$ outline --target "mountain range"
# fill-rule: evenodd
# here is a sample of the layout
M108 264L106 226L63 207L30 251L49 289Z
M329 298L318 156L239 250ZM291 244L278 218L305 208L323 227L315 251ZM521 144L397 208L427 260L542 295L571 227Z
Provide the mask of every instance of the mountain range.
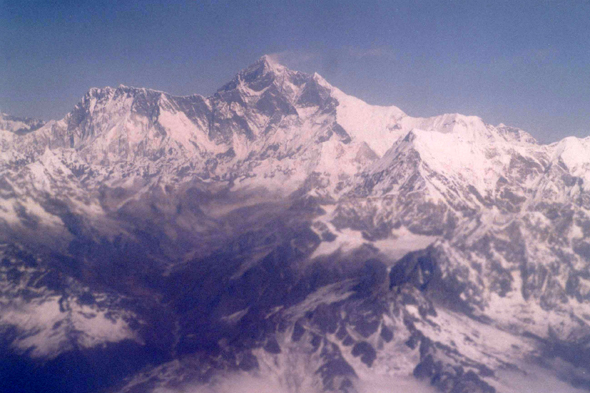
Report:
M124 86L91 89L62 120L45 122L0 114L0 375L0 391L12 392L223 392L243 389L294 392L440 391L445 392L521 392L524 386L537 386L534 391L590 391L590 138L569 137L552 144L540 144L526 131L502 124L493 126L474 116L450 114L427 118L411 117L395 106L373 106L344 93L321 77L291 70L265 55L210 96L174 96L161 91Z

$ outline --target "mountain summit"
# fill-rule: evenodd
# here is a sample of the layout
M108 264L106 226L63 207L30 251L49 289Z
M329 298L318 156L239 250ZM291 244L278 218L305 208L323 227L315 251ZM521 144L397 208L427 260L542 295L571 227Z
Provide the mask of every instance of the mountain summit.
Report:
M209 97L194 95L181 97L154 90L124 86L92 88L64 119L46 123L0 115L0 366L12 378L0 380L0 391L146 392L209 386L234 378L263 378L290 392L329 391L365 392L378 380L407 384L415 392L427 385L443 392L519 392L519 377L539 374L538 363L547 369L541 374L560 390L589 385L590 327L590 144L588 139L568 138L550 145L541 144L525 131L502 124L493 127L474 115L448 114L427 118L411 117L395 106L373 106L344 93L318 75L292 71L265 55Z

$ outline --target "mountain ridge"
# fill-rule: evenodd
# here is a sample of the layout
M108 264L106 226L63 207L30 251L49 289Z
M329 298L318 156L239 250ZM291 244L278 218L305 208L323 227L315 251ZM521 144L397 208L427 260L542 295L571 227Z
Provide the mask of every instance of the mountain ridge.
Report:
M179 97L141 87L92 88L68 116L20 134L7 129L0 131L0 275L0 337L7 353L36 361L58 362L78 350L89 356L118 356L134 366L107 388L115 392L154 391L190 380L213 383L216 375L242 370L281 379L295 393L294 379L322 391L359 392L367 378L414 376L445 392L512 392L510 381L500 377L505 371L530 369L529 359L567 362L568 378L590 387L576 356L587 356L590 333L588 270L590 266L590 139L570 138L542 145L520 128L486 125L480 117L455 114L415 119L396 107L372 106L335 88L318 75L288 70L266 55L242 71L210 97L195 95ZM139 351L149 351L153 357L128 358ZM159 374L163 367L175 371Z

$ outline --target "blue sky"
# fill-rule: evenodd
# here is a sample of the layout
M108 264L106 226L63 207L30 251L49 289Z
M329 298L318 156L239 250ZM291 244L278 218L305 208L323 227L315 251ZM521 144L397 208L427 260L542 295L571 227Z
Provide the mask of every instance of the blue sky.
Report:
M568 135L590 136L590 0L486 1L469 0L411 1L204 1L0 0L0 112L49 119L62 118L90 88L122 84L153 88L180 95L197 93L209 96L237 72L264 54L276 54L288 67L308 72L317 71L335 86L372 104L396 105L412 116L427 116L450 112L477 115L492 124L505 123L523 128L543 142L551 142Z

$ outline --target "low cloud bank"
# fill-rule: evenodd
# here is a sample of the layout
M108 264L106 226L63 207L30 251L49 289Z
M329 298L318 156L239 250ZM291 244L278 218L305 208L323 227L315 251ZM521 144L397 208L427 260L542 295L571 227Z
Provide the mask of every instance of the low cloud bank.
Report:
M565 363L557 360L548 368L544 368L537 366L528 366L524 372L502 371L497 374L502 386L497 390L502 392L511 393L588 393L588 385L585 389L573 387L569 382L580 378L573 378L581 371Z
M244 374L233 375L220 378L206 385L190 384L173 389L167 388L160 388L156 389L151 393L321 393L320 389L314 388L300 380L298 384L290 384L282 383L271 378L267 378ZM355 386L359 393L405 393L409 392L418 393L435 393L434 389L426 384L418 381L411 377L387 377L377 376L369 381L356 381Z

